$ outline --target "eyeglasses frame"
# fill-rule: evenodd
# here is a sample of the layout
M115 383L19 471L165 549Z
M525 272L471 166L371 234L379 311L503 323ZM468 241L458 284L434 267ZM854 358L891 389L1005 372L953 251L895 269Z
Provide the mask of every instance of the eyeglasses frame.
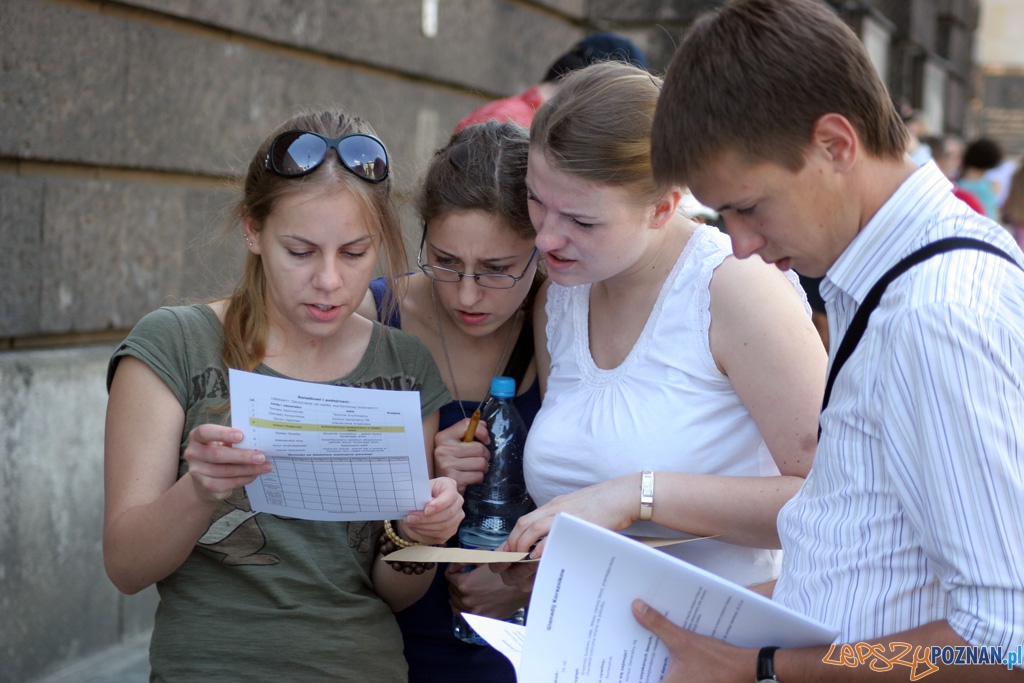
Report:
M444 267L423 264L422 256L428 225L424 223L422 235L417 258L417 265L425 276L435 281L452 283L461 282L464 277L472 277L478 286L490 289L513 289L517 283L524 279L529 268L538 252L536 245L523 271L518 277L508 274L485 274L467 273ZM482 283L480 277L487 278L510 278L514 283L508 287L495 287ZM428 273L427 268L441 270L459 275L457 280L442 280L433 277Z

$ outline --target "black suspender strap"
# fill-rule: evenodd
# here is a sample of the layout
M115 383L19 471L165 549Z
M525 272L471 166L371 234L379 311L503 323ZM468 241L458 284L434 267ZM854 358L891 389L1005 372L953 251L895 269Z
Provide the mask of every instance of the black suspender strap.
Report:
M866 329L870 315L877 306L890 283L912 267L938 254L959 249L974 249L987 252L1001 257L1018 266L1011 256L999 248L991 244L974 238L953 237L939 240L929 244L910 254L895 265L878 280L868 293L863 303L857 311L836 352L826 384L821 413L827 408L834 382L840 370L857 346ZM821 428L819 422L818 436L820 440Z

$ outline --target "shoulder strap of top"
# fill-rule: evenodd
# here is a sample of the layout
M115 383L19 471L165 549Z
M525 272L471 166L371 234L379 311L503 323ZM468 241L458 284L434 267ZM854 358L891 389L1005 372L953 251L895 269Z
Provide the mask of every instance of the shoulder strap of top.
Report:
M373 295L377 311L378 319L382 324L397 329L401 329L401 317L399 307L395 298L394 290L390 286L389 278L379 277L370 281L370 289Z
M828 405L833 385L840 370L857 346L866 329L870 315L877 306L890 283L912 267L938 254L959 249L974 249L987 252L1001 257L1019 266L1010 255L992 244L974 238L950 237L928 244L907 256L895 265L880 278L871 289L855 315L836 352L826 384L821 411L825 410ZM818 436L820 440L821 428L819 422Z
M521 329L516 343L513 348L503 374L514 379L518 390L521 385L534 354L533 328L531 318L528 314Z

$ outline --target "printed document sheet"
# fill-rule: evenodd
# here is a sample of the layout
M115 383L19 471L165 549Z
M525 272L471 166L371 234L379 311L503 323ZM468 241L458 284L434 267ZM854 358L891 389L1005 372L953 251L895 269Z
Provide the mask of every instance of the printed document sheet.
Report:
M601 682L630 683L654 683L661 680L669 664L669 652L659 639L635 622L630 603L640 597L680 626L743 647L798 647L832 643L838 632L775 603L766 598L672 556L562 512L554 521L540 564L530 602L526 627L468 614L464 615L478 633L513 662L520 682L537 683Z
M263 451L274 468L245 487L253 511L312 520L342 521L394 519L424 507L430 496L418 392L353 388L290 380L230 369L231 424L246 434L239 447Z

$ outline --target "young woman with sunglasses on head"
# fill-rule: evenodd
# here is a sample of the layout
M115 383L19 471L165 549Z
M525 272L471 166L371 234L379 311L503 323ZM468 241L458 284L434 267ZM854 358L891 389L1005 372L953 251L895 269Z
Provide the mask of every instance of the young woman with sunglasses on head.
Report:
M551 280L539 295L535 312L539 372L544 401L526 442L525 467L527 486L539 509L521 518L506 544L515 551L527 551L546 536L555 515L563 510L609 528L644 536L678 537L687 534L718 537L670 546L665 550L736 582L747 585L774 579L778 570L777 512L803 483L815 452L817 415L824 388L826 358L796 276L756 260L733 259L729 237L678 212L682 188L655 186L650 166L651 124L661 80L628 65L609 63L588 67L561 80L558 94L538 111L532 125L527 181L530 213ZM504 569L509 582L529 581L520 568Z
M231 297L200 305L163 308L144 317L114 354L108 373L104 555L108 575L120 590L132 594L156 582L161 598L150 650L153 681L403 681L407 677L400 633L392 613L416 601L429 586L433 571L387 564L381 558L394 545L382 522L321 522L252 513L243 486L271 469L262 453L233 447L243 435L230 427L228 368L334 385L419 391L428 462L433 451L438 408L450 399L430 354L418 340L356 315L382 249L391 265L405 263L398 220L391 202L386 150L366 123L343 112L325 112L292 117L260 146L248 168L236 213L248 248L243 276ZM423 509L395 522L390 532L409 542L440 544L457 532L462 502L454 480L432 479L432 498Z
M473 412L488 395L491 378L500 374L516 379L515 403L528 427L541 404L532 343L531 304L544 275L538 273L534 234L526 204L525 176L529 145L527 131L514 123L487 122L462 129L432 159L423 182L418 207L424 226L417 262L421 271L403 278L404 294L395 294L394 281L382 277L374 282L362 311L419 337L429 347L455 400L442 408L434 452L436 472L454 478L460 487L481 482L487 465L486 425L478 424L473 442L463 442ZM464 643L453 635L452 611L466 611L499 618L508 617L526 604L527 595L505 586L499 577L486 569L451 565L437 577L424 599L397 615L405 640L411 682L515 682L514 672L506 659L490 647ZM389 313L387 303L397 300L397 307Z

